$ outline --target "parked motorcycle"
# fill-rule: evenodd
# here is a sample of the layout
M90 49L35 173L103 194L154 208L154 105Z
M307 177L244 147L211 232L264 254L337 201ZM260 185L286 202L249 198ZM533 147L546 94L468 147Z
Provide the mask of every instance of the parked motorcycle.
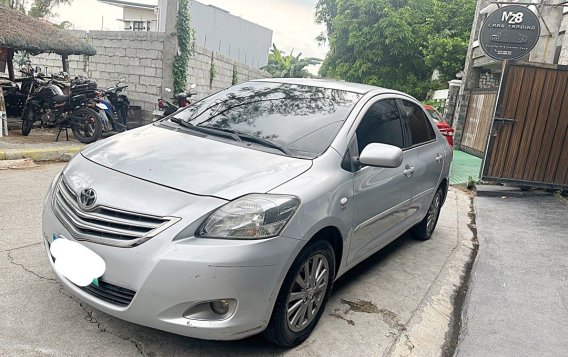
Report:
M21 117L28 96L33 89L33 78L35 75L36 69L32 68L22 67L23 68L19 71L25 75L21 78L18 78L13 81L6 79L0 79L0 84L3 90L5 99L7 116L10 117Z
M119 86L126 79L122 78L116 83L115 86L99 92L98 96L102 103L108 107L104 112L112 127L112 130L120 132L127 130L128 118L128 111L130 104L128 97L124 94L120 94L128 87L127 85Z
M190 91L195 88L196 88L196 84L191 84L190 89L185 92L175 94L171 99L175 102L171 102L163 98L158 98L158 108L152 112L154 122L174 113L181 108L189 106L191 104L190 100L192 96L197 94ZM173 91L169 88L165 88L165 91L170 93Z
M74 82L71 86L69 95L64 95L61 87L65 84L57 78L47 78L38 73L33 78L33 88L28 96L22 116L22 135L27 136L30 132L35 121L41 121L51 126L62 128L71 128L76 139L83 143L91 143L99 139L102 134L102 125L99 114L95 109L105 107L94 100L96 87L96 83L92 82L78 84Z

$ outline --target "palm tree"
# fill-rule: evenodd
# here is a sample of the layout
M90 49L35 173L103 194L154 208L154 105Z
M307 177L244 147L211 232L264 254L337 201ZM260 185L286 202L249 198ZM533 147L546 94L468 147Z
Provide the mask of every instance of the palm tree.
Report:
M288 56L274 45L270 52L267 66L260 68L270 73L273 77L290 78L302 78L309 77L310 73L306 69L307 66L321 64L323 60L313 57L301 58L302 53L301 53L294 57L293 50Z

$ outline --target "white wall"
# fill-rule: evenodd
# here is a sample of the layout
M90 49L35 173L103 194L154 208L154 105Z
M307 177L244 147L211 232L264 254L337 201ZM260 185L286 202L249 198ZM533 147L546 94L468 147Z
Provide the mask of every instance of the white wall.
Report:
M123 10L124 30L133 30L133 21L140 21L144 22L144 26L146 27L146 31L157 31L158 29L157 15L155 14L153 9L148 9L128 7L124 7ZM147 27L149 24L149 30Z

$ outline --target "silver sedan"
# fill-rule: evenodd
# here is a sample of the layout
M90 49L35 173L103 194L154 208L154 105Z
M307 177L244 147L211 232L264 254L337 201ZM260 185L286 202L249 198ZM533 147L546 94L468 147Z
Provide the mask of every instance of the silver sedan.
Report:
M52 184L45 201L42 221L46 252L61 284L76 296L95 308L125 320L178 334L204 339L235 340L259 333L280 346L294 346L306 340L322 315L335 279L409 230L418 240L430 239L447 192L452 149L415 99L397 91L352 83L302 79L273 79L248 82L226 89L162 120L91 145L74 158Z

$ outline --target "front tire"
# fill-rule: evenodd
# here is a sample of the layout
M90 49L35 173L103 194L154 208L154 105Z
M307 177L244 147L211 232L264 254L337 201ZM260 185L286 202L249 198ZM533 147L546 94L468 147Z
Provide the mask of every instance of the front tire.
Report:
M102 135L102 124L98 113L92 109L88 108L80 108L71 113L75 117L81 117L82 119L78 122L74 123L72 127L72 132L76 139L82 143L89 144L94 142L100 139Z
M266 339L277 345L285 347L293 347L305 341L311 334L323 313L332 288L335 275L335 257L333 249L329 242L322 240L315 240L307 244L298 255L287 274L277 298L269 324L263 334Z
M28 105L25 109L22 116L22 135L24 136L28 136L32 129L33 125L36 115L36 111L34 107L30 105Z
M411 228L411 233L415 239L425 241L430 239L436 227L439 217L441 209L443 202L443 193L440 187L435 194L427 213L424 219L420 223L415 226Z

